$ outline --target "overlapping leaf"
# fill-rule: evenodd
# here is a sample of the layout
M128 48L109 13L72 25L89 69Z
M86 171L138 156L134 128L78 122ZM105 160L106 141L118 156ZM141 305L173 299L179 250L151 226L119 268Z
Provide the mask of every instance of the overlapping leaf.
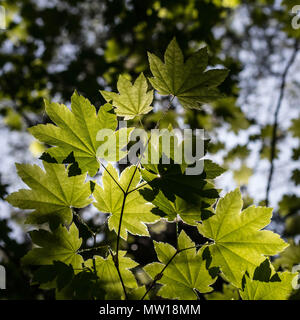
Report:
M103 288L106 292L105 299L124 299L124 293L117 270L115 266L111 254L106 258L98 256L94 256L95 262L95 266L97 275L99 279L99 286ZM137 283L133 274L129 269L131 269L137 266L137 263L133 260L125 256L126 252L121 250L119 253L119 265L120 271L124 284L126 288L137 288ZM94 268L94 264L92 259L89 259L85 264L87 267Z
M59 162L61 163L67 158L69 154L73 152L75 158L79 165L80 169L84 172L88 171L91 176L94 176L99 168L99 164L96 157L96 153L98 148L104 141L96 141L97 132L102 129L110 129L114 131L117 126L117 121L116 116L113 112L112 106L108 104L102 106L97 114L94 106L86 99L75 92L72 97L71 102L71 111L63 104L45 102L46 113L55 124L38 125L29 129L30 133L39 140L55 147L48 149L47 152Z
M108 220L109 229L118 232L120 217L123 208L123 215L120 237L127 239L127 232L137 235L149 236L149 234L145 223L153 223L160 218L152 213L153 205L147 202L140 193L140 190L133 191L136 187L138 187L141 179L139 171L137 170L133 178L129 191L131 191L127 196L123 207L123 204L124 194L115 181L126 191L132 176L135 170L135 166L128 167L124 170L119 178L116 170L110 163L107 167L107 171L104 171L102 179L102 187L98 185L95 186L94 195L96 202L94 203L95 207L102 212L111 214Z
M148 85L145 77L142 72L139 77L135 81L133 85L125 76L120 75L117 84L119 94L111 92L105 91L101 91L101 93L107 102L111 102L116 107L115 111L118 116L122 116L126 120L132 119L136 117L141 115L146 114L152 110L151 104L153 99L153 91L148 91Z
M247 275L245 278L244 290L240 290L240 294L243 300L287 300L292 291L292 281L295 276L296 275L289 272L283 272L281 273L277 273L279 279L278 281L262 282L264 281L253 280Z
M164 195L171 201L175 201L175 195L176 195L187 201L196 202L200 194L203 193L203 197L209 198L212 197L217 198L218 194L216 190L209 189L204 192L204 188L207 183L205 179L206 176L205 171L198 175L187 175L182 172L183 171L181 165L175 164L159 164L157 167L157 171L154 173L144 170L142 172L143 179L149 183L152 188L157 190L161 190Z
M44 163L45 172L38 165L20 164L16 164L18 174L22 179L31 189L22 189L9 195L6 199L11 205L24 209L35 209L27 218L26 223L31 224L40 224L48 222L54 227L61 223L69 225L72 220L72 212L71 207L82 208L90 204L92 201L89 197L91 193L89 183L85 183L86 175L80 175L69 177L64 165Z
M79 233L77 228L73 222L68 231L66 227L60 226L52 232L53 233L44 230L32 231L30 234L32 240L34 244L38 246L38 248L35 248L28 252L24 258L23 256L22 263L30 265L49 265L53 263L53 261L60 261L66 264L71 264L75 268L82 268L83 258L78 253L78 249L80 248L82 241L79 237Z
M219 84L223 82L229 71L225 69L216 69L205 71L208 63L208 56L207 49L203 48L193 55L185 62L182 52L174 38L169 45L164 56L164 63L156 56L150 53L148 54L151 71L154 77L149 79L153 87L162 95L168 95L170 94L177 97L179 101L184 107L193 108L198 108L204 103L206 103L222 97L222 96L216 88Z
M204 160L204 171L201 175L189 176L184 174L181 166L176 164L152 166L153 173L147 170L142 170L142 176L152 188L152 190L145 188L142 193L145 198L156 206L167 215L168 219L172 220L179 215L185 223L194 225L201 220L206 218L211 215L211 207L215 202L219 195L213 184L206 179L212 179L225 171L216 164L209 160Z
M196 290L202 293L206 293L212 291L211 285L217 280L213 279L209 272L206 268L206 264L202 257L203 250L196 251L194 244L183 230L178 237L178 250L187 249L176 254L176 249L172 246L166 243L159 242L155 242L155 248L159 262L155 262L148 265L144 268L145 270L153 279L164 270L162 276L158 282L163 285L158 291L158 295L165 298L173 299L196 300L197 298Z
M240 191L238 189L229 193L222 199L218 203L215 215L202 222L198 227L201 234L206 237L213 240L215 244L209 245L213 265L220 267L226 279L240 288L244 270L248 270L251 275L256 267L265 259L264 255L274 255L280 252L288 246L279 236L279 235L267 230L260 230L270 223L272 212L271 208L251 206L241 212L243 203Z

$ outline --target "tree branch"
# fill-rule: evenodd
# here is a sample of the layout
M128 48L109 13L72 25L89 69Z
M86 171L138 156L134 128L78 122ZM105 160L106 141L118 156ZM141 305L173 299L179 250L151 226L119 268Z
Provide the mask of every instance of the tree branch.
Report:
M269 204L269 198L271 185L273 176L274 168L275 155L276 151L276 146L278 138L277 134L278 124L278 117L280 109L282 105L283 98L286 85L286 80L288 72L295 60L299 46L299 42L296 38L294 45L293 53L292 54L286 66L282 75L281 80L280 92L275 111L274 116L272 135L271 145L270 160L270 167L267 185L266 190L266 198L265 202L267 207Z

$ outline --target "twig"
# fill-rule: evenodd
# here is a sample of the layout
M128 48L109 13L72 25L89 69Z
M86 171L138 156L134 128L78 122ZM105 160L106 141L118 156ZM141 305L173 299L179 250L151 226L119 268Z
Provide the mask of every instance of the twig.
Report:
M89 251L93 251L96 250L94 251L105 248L109 248L109 245L103 245L101 246L100 246L89 248L79 250L78 253L89 252Z
M124 195L122 205L120 216L118 230L117 242L116 249L116 258L118 264L118 256L120 240L121 228L123 215L124 213L126 199L128 194L126 190L126 193Z
M109 251L111 255L115 266L121 283L125 297L126 300L128 300L128 297L125 285L120 271L118 258L117 258L116 254L115 256L110 248Z
M142 183L137 187L129 191L128 194L129 194L140 189L141 188L142 188L150 183L147 182L144 182Z
M274 115L274 116L271 145L270 160L270 167L267 185L266 192L266 198L265 202L267 207L269 204L269 197L272 180L273 176L274 168L274 163L276 150L276 146L278 137L277 135L278 123L278 117L280 109L282 105L283 98L286 85L286 80L288 72L290 68L294 62L296 57L299 45L298 39L296 39L294 45L293 53L292 54L286 66L282 75L281 81L280 92L277 104Z

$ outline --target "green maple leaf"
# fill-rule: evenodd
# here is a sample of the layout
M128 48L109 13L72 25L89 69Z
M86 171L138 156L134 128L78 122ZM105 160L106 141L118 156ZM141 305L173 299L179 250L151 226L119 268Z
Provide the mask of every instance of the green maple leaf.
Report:
M274 255L281 251L288 246L280 237L279 235L267 230L260 230L270 223L272 212L271 208L251 206L241 212L243 204L240 191L238 189L229 193L218 202L215 215L202 222L198 227L201 234L206 237L213 240L214 244L208 246L212 257L212 261L213 265L220 267L226 279L240 288L244 270L247 270L251 274L258 265L265 259L264 255Z
M153 90L147 92L148 86L145 76L141 73L139 77L135 81L133 85L125 76L120 75L117 84L119 94L111 92L105 91L100 91L103 96L107 102L111 102L116 107L115 111L118 116L122 116L126 120L132 119L136 117L141 115L146 114L152 110L151 104L153 99Z
M275 272L274 266L273 266L268 258L256 268L254 272L253 277L250 277L248 272L245 272L242 283L242 289L239 290L242 299L247 300L286 300L289 296L292 290L293 281L297 280L297 275L289 272Z
M114 263L111 254L106 259L100 256L94 256L95 262L96 272L99 279L99 284L106 292L105 299L124 299L124 293L117 270ZM119 267L120 271L124 284L126 288L137 288L137 283L133 274L130 270L138 265L135 261L125 256L126 252L124 251L119 251ZM94 264L92 259L89 259L85 264L87 267L94 268Z
M82 268L83 258L77 252L81 245L82 241L79 237L79 233L77 228L73 222L68 231L66 227L60 226L56 229L52 233L45 230L32 231L30 234L33 243L40 247L35 248L28 252L22 259L22 263L29 265L49 265L53 263L53 261L59 261L63 262L68 265L71 264L75 268Z
M179 214L185 223L196 225L201 219L211 215L209 207L215 202L219 195L213 184L207 180L215 178L224 172L225 170L210 160L199 160L206 152L208 140L203 138L202 143L204 150L203 154L198 155L198 162L203 161L203 173L196 175L186 175L185 171L188 165L188 163L178 164L178 154L185 154L184 149L185 145L194 142L185 139L179 143L177 136L169 132L173 129L170 125L169 128L164 130L159 136L152 136L145 154L142 163L145 168L141 170L142 177L152 189L146 188L141 192L146 199L159 208L161 214L167 215L168 220L174 220ZM170 148L163 148L163 143L164 135L170 138ZM150 162L153 156L159 163L157 164ZM163 164L164 160L168 160L169 164Z
M102 187L98 185L95 186L94 195L96 201L93 205L102 212L109 213L111 214L108 220L109 229L118 232L119 222L122 209L124 194L122 191L108 173L108 171L125 191L135 170L135 166L128 167L124 170L119 179L117 171L110 163L107 167L107 171L104 171L102 179ZM125 203L120 236L124 239L127 239L127 232L137 235L149 236L149 233L145 223L153 223L160 218L152 213L153 206L146 201L140 193L140 189L133 191L133 189L137 188L141 179L139 171L137 170L128 191L132 191L127 195Z
M11 205L24 209L34 209L35 211L31 212L27 218L25 223L32 224L42 224L48 222L53 229L61 223L69 225L73 217L71 207L80 208L86 207L93 201L89 198L91 194L89 183L85 183L86 175L80 175L69 177L65 165L51 164L43 161L45 172L38 165L20 164L16 164L18 174L22 179L31 189L22 189L9 195L6 199Z
M216 88L219 84L223 82L229 71L225 69L216 69L205 71L208 63L208 56L207 49L203 48L193 55L185 62L182 52L174 38L168 46L164 56L164 63L156 56L150 53L148 54L151 71L154 77L149 79L153 87L162 95L168 95L170 94L177 97L180 103L185 107L198 109L203 104L217 99L223 97Z
M206 159L204 160L204 164L205 178L208 179L214 179L216 178L225 172L226 170L219 166L219 165L208 159Z
M165 214L167 219L170 221L174 221L179 215L180 217L186 224L195 225L200 221L213 214L211 207L216 200L215 196L211 198L205 196L206 190L208 196L214 187L211 183L207 183L203 188L202 193L199 194L198 200L196 203L187 201L176 195L174 201L169 200L163 193L163 192L159 190L158 193L154 192L148 188L141 191L141 193L144 197L147 200L153 204L161 211L162 211L161 215Z
M52 288L50 287L56 288L60 291L69 284L72 280L74 276L74 270L72 265L67 265L60 261L53 261L53 264L49 265L45 265L41 266L38 270L34 272L33 282L38 282L44 288Z
M117 126L117 121L116 116L113 112L112 106L108 104L102 106L97 114L94 106L86 99L75 92L72 97L71 102L71 110L64 105L56 103L50 103L45 100L45 106L46 112L50 118L55 124L38 125L30 128L29 130L32 135L39 140L54 147L50 148L47 152L59 162L61 163L73 152L75 158L79 165L80 169L84 172L88 171L90 176L94 176L97 172L99 168L99 163L96 156L97 149L104 141L97 141L96 137L99 130L104 129L110 129L114 131Z
M186 175L183 170L182 165L176 164L158 164L155 173L147 170L142 170L142 176L144 180L148 182L151 187L155 190L161 190L164 195L171 201L175 201L175 196L178 196L187 201L198 203L199 194L203 192L203 197L210 198L217 198L218 194L216 190L209 189L204 191L204 188L207 184L205 170L199 175Z
M145 198L159 208L162 212L166 214L169 220L174 220L179 215L185 223L193 225L211 215L211 211L210 207L214 204L219 195L213 184L205 179L213 179L225 171L216 164L209 160L204 160L204 171L201 175L195 176L185 175L182 171L182 165L175 164L152 166L151 171L145 170L141 170L143 179L148 182L152 189L146 188L141 192ZM155 173L150 172L155 169Z
M244 300L287 300L292 291L292 281L295 276L296 275L289 272L283 272L281 273L277 273L278 281L272 281L268 282L255 280L250 279L250 277L246 275L245 278L244 289L240 291L241 298Z
M164 285L158 290L158 295L164 298L177 299L192 300L197 299L197 295L195 289L202 293L206 293L214 290L209 286L214 283L216 279L213 279L209 272L206 268L206 264L202 257L203 250L196 251L194 244L184 231L181 232L178 238L178 249L188 249L180 252L169 262L176 252L176 249L172 246L166 243L158 242L154 242L157 255L160 262L161 263L155 262L145 266L145 270L153 279L162 272L167 263L168 265L165 269L161 278L156 282Z

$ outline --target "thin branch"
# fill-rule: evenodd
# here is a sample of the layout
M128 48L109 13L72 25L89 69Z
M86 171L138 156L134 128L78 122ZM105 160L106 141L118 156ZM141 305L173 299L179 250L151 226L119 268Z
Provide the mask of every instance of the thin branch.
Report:
M103 245L101 246L100 246L89 248L79 250L78 253L81 253L86 252L99 250L104 248L108 249L106 248L109 248L109 245Z
M121 274L119 266L119 262L117 256L113 254L113 253L110 248L109 251L111 255L115 266L121 283L125 297L125 300L128 300L128 297L125 285Z
M281 80L280 92L275 111L274 116L272 135L271 145L270 160L270 167L267 185L266 192L266 198L265 202L267 207L269 204L269 197L272 180L273 176L274 168L275 155L276 151L276 146L278 138L277 134L278 124L278 117L280 109L282 105L283 98L286 85L286 80L288 72L295 60L299 46L298 38L297 40L296 38L294 45L293 53L292 54L288 62L282 75Z
M120 240L121 228L122 222L125 206L126 199L128 194L126 193L125 192L123 199L121 211L119 223L118 230L117 242L116 251L116 257L118 263L118 256Z

